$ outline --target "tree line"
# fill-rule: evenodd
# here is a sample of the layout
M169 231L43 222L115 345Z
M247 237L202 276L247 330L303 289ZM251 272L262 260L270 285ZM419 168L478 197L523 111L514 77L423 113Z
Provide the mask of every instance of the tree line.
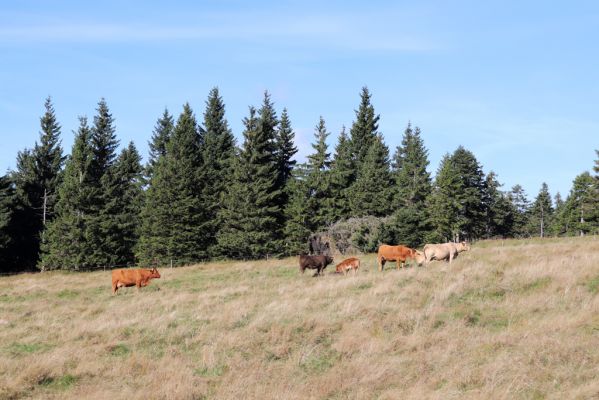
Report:
M349 132L343 127L333 150L326 143L330 133L322 116L314 128L313 150L304 163L296 163L295 135L287 108L278 113L267 91L259 107L250 107L245 118L242 142L238 145L226 119L224 102L217 88L211 89L200 121L189 104L185 104L177 118L166 109L158 119L149 142L149 156L145 165L133 142L119 150L115 121L104 98L99 101L93 121L81 116L71 151L67 157L61 146L61 129L50 97L45 102L45 111L40 120L40 136L33 148L18 152L15 170L0 177L0 265L3 272L36 269L90 269L130 265L164 265L174 261L177 265L218 258L250 259L297 254L306 250L309 235L366 218L377 223L376 235L371 226L357 226L350 239L367 251L381 242L406 244L415 247L427 242L502 237L555 236L597 234L599 230L599 152L593 171L577 175L565 200L558 192L552 197L545 182L532 202L519 184L506 191L493 171L486 173L472 152L461 146L443 157L433 179L429 171L428 153L419 128L408 123L400 145L391 153L378 127L380 117L375 111L369 90L364 87Z

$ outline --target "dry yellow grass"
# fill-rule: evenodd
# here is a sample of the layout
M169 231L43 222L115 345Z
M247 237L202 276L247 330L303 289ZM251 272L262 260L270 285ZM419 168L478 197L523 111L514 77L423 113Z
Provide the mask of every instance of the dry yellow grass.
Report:
M447 399L480 398L505 399L599 399L599 241L597 237L547 240L479 242L450 265L441 262L397 271L390 268L379 274L372 255L362 257L362 268L356 276L331 275L331 266L321 279L299 274L295 259L248 262L212 263L170 270L161 269L162 278L137 293L134 287L115 297L110 294L110 272L29 274L0 278L0 398L121 399Z

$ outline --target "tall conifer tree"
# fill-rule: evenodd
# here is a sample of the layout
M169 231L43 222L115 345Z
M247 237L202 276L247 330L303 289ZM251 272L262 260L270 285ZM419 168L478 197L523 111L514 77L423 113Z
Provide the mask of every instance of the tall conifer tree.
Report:
M527 236L526 226L528 225L528 221L530 205L525 192L521 185L518 184L512 187L511 192L507 195L515 212L514 217L513 232L514 236L518 237Z
M244 143L239 155L235 160L233 178L224 197L220 216L223 225L219 232L218 243L221 254L234 258L259 258L279 252L282 228L280 224L282 212L279 202L280 192L276 187L277 171L273 156L274 121L270 98L265 94L265 102L259 116L254 108L250 107L249 116L244 119Z
M22 206L16 216L20 232L18 236L19 248L24 252L20 259L24 266L31 268L37 263L39 256L40 244L43 239L46 226L54 217L54 211L58 189L62 176L62 168L65 160L61 146L60 139L61 127L57 120L51 99L49 96L44 102L45 112L40 119L40 138L32 150L28 150L19 153L17 163L17 171L15 175L18 197Z
M371 146L363 163L361 163L356 182L352 185L350 199L351 214L358 217L370 215L375 216L386 216L392 211L392 198L393 194L391 184L391 179L389 155L389 151L381 136L377 135Z
M378 124L380 116L375 113L373 105L371 103L371 95L367 87L363 87L361 93L361 99L359 107L356 111L356 119L353 123L350 132L350 136L352 151L352 156L355 162L355 174L357 177L357 172L366 158L370 148L378 136Z
M152 134L151 141L148 142L149 148L149 158L146 172L149 178L152 174L152 170L159 158L166 155L166 148L174 129L174 120L166 108L165 109L162 115L157 121Z
M428 217L425 203L431 192L432 188L430 175L426 169L429 163L428 158L428 152L425 147L418 126L413 131L409 123L403 135L402 144L397 149L393 159L393 173L395 180L395 209L393 217L386 227L393 235L394 241L398 243L404 243L414 247L421 245L424 241L428 230Z
M91 203L95 189L92 183L92 173L91 168L93 157L93 151L91 143L91 130L85 117L81 117L71 153L66 164L63 181L59 188L55 219L49 223L46 240L42 246L42 256L40 264L42 270L53 269L78 269L84 267L91 267L93 262L90 258L92 247L88 239L88 221L91 216L92 210Z
M222 198L225 194L225 190L231 178L233 161L235 154L235 139L229 127L225 114L225 105L217 87L213 88L209 93L204 114L204 144L202 152L203 156L202 177L204 183L202 198L206 214L205 235L209 255L217 255L216 242L219 228L222 224L218 217L218 212L222 202Z
M333 221L337 221L346 218L350 216L350 209L348 192L351 185L355 179L355 172L354 162L352 156L352 150L351 143L345 131L345 127L343 127L338 139L338 142L335 148L335 154L331 166L330 174L331 178L331 198L333 202Z
M202 140L195 117L189 104L185 104L166 148L166 155L158 160L145 200L141 215L142 221L141 237L137 251L138 257L142 263L153 264L167 264L172 260L174 264L179 265L198 261L207 258L206 248L207 244L206 229L207 214L201 198L203 188L202 175Z
M310 192L309 205L309 229L314 232L334 222L334 203L331 194L330 166L331 162L326 141L330 134L327 130L325 122L322 115L314 131L315 141L312 145L315 152L308 156L307 168L308 174L306 181Z
M550 195L547 184L543 183L537 196L530 209L529 222L529 234L533 236L538 236L543 237L547 236L553 215L554 210L552 204Z

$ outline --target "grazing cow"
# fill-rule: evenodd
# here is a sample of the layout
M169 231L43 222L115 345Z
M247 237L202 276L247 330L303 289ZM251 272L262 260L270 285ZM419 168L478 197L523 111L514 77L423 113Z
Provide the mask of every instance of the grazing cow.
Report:
M397 269L399 270L403 264L407 262L407 260L414 260L420 266L424 261L424 256L422 252L402 245L395 246L385 245L381 245L378 250L377 261L378 261L379 271L383 271L384 265L387 261L397 261Z
M151 269L118 269L112 271L112 291L115 295L120 287L128 287L135 286L138 288L147 286L150 280L152 279L161 277L156 268Z
M315 256L307 255L299 255L299 264L300 270L303 274L306 269L316 269L317 271L314 276L320 275L323 270L331 263L333 262L333 257L325 255L313 255Z
M342 272L346 275L351 270L353 270L355 275L356 274L358 269L360 266L360 260L357 258L349 258L336 265L336 273L342 273Z
M424 253L427 265L431 260L443 260L447 261L451 263L453 259L457 257L460 252L466 251L470 250L470 246L467 242L463 242L459 243L447 242L449 243L435 244L426 244L424 247Z

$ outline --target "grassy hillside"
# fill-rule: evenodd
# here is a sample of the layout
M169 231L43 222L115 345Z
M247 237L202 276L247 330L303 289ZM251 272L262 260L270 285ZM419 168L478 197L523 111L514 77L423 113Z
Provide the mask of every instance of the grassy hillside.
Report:
M422 268L376 271L374 255L362 256L363 267L356 277L331 275L331 266L321 279L299 274L296 259L206 264L161 271L162 277L137 294L135 288L125 289L119 297L110 294L110 272L31 274L0 278L0 398L121 399L181 399L216 398L239 399L421 399L426 398L585 399L599 396L599 237L585 238L479 242L450 265L438 261Z

